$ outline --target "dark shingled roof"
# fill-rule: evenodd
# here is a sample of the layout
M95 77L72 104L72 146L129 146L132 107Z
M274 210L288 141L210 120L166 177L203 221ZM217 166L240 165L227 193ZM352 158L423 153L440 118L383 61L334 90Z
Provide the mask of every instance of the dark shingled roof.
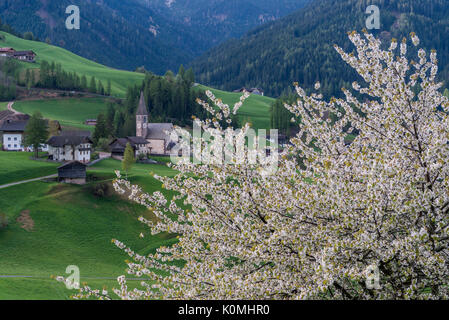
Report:
M27 124L30 118L30 116L26 114L5 113L1 112L0 115L0 124L3 123L0 128L0 131L11 132L24 132ZM47 126L49 125L49 120L45 119L44 120ZM58 125L59 127L59 121L58 123L57 121Z
M60 136L78 136L89 137L89 139L92 135L91 131L85 130L87 131L79 130L65 130L67 131L62 131L60 134Z
M142 137L127 137L127 138L131 144L148 144L148 141Z
M128 137L126 138L118 138L111 142L110 145L111 146L115 146L114 150L116 150L125 149L128 142L130 143L131 147L135 148L136 144L148 144L148 141L141 137Z
M147 107L145 101L144 95L142 91L141 93L139 103L139 104L136 115L148 115Z
M6 122L0 127L0 131L9 132L24 132L27 124L28 123L27 119L26 121L21 120L23 121L16 121Z
M29 50L27 51L16 51L12 54L15 56L30 55L35 55L35 53L33 51Z
M88 137L84 136L52 136L47 142L47 144L53 147L63 147L67 145L78 145L87 143L92 144L92 140Z
M64 164L57 168L58 169L66 168L66 169L70 168L79 167L87 167L87 165L78 161L71 161Z
M59 167L58 168L58 177L61 178L86 178L86 169L87 165L82 163L78 161L71 161Z

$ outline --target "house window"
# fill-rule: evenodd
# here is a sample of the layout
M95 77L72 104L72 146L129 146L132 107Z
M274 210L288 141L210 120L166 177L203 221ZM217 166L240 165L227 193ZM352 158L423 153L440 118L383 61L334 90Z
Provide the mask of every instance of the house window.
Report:
M11 141L11 137L8 137L8 141Z
M11 144L8 144L9 149L11 146Z
M17 137L14 137L14 141L17 141Z

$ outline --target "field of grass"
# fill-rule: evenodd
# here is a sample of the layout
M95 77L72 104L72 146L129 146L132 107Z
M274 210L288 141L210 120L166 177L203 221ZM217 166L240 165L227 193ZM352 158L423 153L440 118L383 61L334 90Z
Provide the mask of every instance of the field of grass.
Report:
M86 282L93 287L101 289L105 285L110 289L117 286L116 277L125 274L126 265L124 261L128 256L111 243L111 239L115 238L127 243L142 254L153 252L161 245L171 245L176 239L171 235L151 236L148 228L136 220L141 214L151 220L151 213L139 205L130 203L113 193L103 198L96 197L92 192L93 182L83 186L65 185L47 182L36 182L3 189L0 193L0 212L6 214L9 220L8 228L0 231L0 299L66 299L75 292L67 290L64 285L50 279L51 275L65 275L67 265L75 265L80 268L81 282ZM150 171L162 175L172 175L176 173L163 165L144 165L136 164L128 175L130 180L143 186L145 191L151 192L162 189L160 183L150 176ZM103 180L113 179L113 170L120 169L121 163L115 160L105 160L88 169L90 173ZM17 218L27 212L34 226L27 232ZM21 275L17 278L3 277L7 275ZM145 235L144 239L138 238L141 232ZM133 281L130 286L136 285L139 281ZM28 278L22 276L33 276Z
M29 68L38 68L41 61L46 60L50 62L61 63L64 70L72 72L77 72L80 76L85 74L89 81L90 77L95 76L97 80L101 80L105 87L108 80L111 80L112 87L112 94L117 96L124 97L127 87L132 85L139 84L144 80L144 74L113 69L81 57L62 48L47 44L48 43L25 40L4 32L0 32L5 37L5 41L0 41L0 47L12 47L17 50L33 50L37 55L36 64L25 64Z
M260 96L252 94L244 103L237 113L242 124L247 122L251 123L253 128L258 129L271 129L270 120L270 110L271 104L276 100L272 98L264 96ZM217 98L221 98L223 102L227 104L232 108L235 103L238 102L242 94L240 93L236 93L223 91L211 88L199 84L198 88L202 90L211 90Z
M14 104L14 109L20 112L32 115L34 111L39 110L45 119L58 120L62 126L87 130L93 130L94 127L85 125L84 123L86 119L97 119L98 114L107 112L106 111L107 104L105 99L101 98L69 98L65 99L52 99L23 101L19 101Z
M25 180L51 175L56 173L56 168L60 165L54 163L30 160L31 153L19 152L6 152L0 151L0 185L2 185Z
M7 108L8 102L0 102L0 111L8 109Z

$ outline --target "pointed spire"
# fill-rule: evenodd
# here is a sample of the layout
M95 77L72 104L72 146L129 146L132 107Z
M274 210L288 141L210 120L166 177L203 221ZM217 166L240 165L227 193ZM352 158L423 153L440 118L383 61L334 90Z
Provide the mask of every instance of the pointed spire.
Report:
M142 90L140 97L139 105L137 111L136 115L148 115L147 107L146 105L144 95Z

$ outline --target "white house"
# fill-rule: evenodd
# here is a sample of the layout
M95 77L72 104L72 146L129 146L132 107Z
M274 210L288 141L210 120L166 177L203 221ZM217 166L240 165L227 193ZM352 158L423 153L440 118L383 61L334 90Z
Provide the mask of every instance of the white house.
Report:
M84 163L89 163L91 159L91 152L93 143L89 136L69 135L63 135L59 136L54 136L49 139L47 143L49 147L48 154L49 152L49 159L62 162L71 161L78 161Z
M8 151L25 151L25 147L23 145L23 137L24 133L28 120L13 121L7 120L3 124L0 128L3 134L3 139L2 143L3 147L3 150Z

